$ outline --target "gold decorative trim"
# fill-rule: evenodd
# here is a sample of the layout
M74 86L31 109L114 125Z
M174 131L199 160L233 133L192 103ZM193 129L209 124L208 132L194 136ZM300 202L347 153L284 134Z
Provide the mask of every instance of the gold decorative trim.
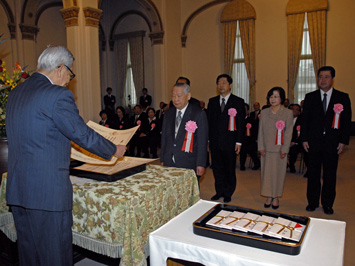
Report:
M22 39L25 40L35 40L36 38L37 33L39 32L39 28L35 26L32 25L20 24L20 28L22 35Z
M83 7L84 17L85 15L86 26L99 27L99 22L103 12L102 10L93 8L91 7L85 7L84 9Z
M60 12L65 22L65 26L67 27L74 26L78 26L78 20L79 12L80 8L78 7L69 7L71 8L61 9Z

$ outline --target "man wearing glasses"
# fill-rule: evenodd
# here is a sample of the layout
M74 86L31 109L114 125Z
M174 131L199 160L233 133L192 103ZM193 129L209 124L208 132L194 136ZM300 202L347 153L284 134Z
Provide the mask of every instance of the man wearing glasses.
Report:
M37 71L26 81L11 91L8 101L7 108L6 126L9 150L8 171L6 194L7 203L11 208L14 218L16 228L20 265L72 265L72 205L73 201L72 186L69 177L70 151L72 141L89 151L109 160L112 156L122 157L126 149L126 146L116 146L90 129L79 115L72 92L65 87L75 76L71 69L74 59L73 55L63 46L48 47L39 57Z

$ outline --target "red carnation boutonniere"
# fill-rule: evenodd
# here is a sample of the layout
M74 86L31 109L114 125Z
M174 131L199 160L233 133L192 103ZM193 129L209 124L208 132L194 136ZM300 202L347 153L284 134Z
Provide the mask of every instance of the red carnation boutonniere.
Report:
M299 124L296 128L297 132L297 136L299 137L300 135L301 126Z
M229 121L229 125L228 127L229 131L234 131L238 130L236 128L235 116L236 118L237 110L234 108L230 108L229 110L228 108Z
M194 134L197 128L198 128L196 123L197 122L189 120L185 125L185 129L186 131L185 138L183 144L182 151L189 152L193 153L193 140Z
M250 130L252 126L252 124L251 123L247 123L246 126L246 136L251 136L251 134Z
M340 123L340 117L341 113L344 109L342 104L335 104L333 110L335 112L332 125L332 128L337 129L339 129Z
M283 130L285 127L285 122L281 120L277 121L275 125L277 130L276 134L276 138L275 145L283 145Z

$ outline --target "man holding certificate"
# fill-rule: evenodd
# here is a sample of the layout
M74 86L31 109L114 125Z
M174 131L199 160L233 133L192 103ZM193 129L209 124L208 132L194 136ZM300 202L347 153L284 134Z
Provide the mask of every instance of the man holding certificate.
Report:
M6 197L7 202L11 207L17 232L19 257L20 265L72 265L72 210L73 198L72 185L69 178L69 172L71 141L91 152L105 159L110 159L113 155L121 158L126 150L126 146L117 146L97 133L86 125L79 115L72 92L65 87L75 76L71 69L74 59L73 55L63 46L48 47L40 56L38 60L37 72L32 75L28 80L11 91L8 101L7 108L6 126L9 151Z

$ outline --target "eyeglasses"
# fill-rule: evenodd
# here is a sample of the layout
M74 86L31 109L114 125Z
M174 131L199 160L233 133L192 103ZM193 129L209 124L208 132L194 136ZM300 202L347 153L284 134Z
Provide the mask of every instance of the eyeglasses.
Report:
M64 65L69 72L71 73L70 77L70 81L74 79L76 75L75 75L71 69L66 65Z

